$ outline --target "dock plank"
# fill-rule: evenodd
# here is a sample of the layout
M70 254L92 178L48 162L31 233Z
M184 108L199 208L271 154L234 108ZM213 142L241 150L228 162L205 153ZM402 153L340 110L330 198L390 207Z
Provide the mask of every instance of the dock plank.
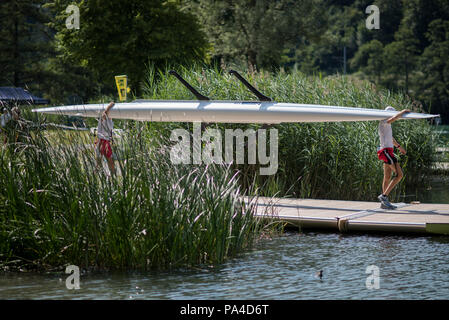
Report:
M393 210L381 209L379 202L332 200L277 198L258 197L256 215L265 219L278 219L301 228L328 229L333 229L340 232L361 231L411 232L449 234L449 204L430 204L426 203L412 204L401 203L397 204L398 208Z

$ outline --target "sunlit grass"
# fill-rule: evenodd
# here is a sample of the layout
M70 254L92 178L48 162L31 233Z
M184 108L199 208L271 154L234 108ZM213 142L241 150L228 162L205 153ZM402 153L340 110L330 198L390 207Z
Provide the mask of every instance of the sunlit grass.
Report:
M171 129L182 127L191 130L191 123L146 123L122 121L126 134L117 144L119 175L111 178L101 169L97 170L93 150L93 137L87 132L35 131L20 143L2 146L0 152L0 265L5 266L21 266L55 268L68 264L105 269L141 269L187 267L201 264L216 265L250 247L266 230L261 221L254 218L254 203L246 204L241 197L251 195L360 200L375 200L381 190L382 166L376 154L378 144L377 121L344 123L286 124L274 125L279 131L279 169L274 176L260 176L258 165L173 165L169 159ZM416 109L416 104L404 95L376 89L370 83L342 76L324 78L307 76L298 72L286 73L281 71L275 74L263 72L242 73L246 78L266 95L277 101L372 108L384 108L390 104L398 110L405 108ZM408 120L395 123L393 127L395 137L407 150L407 155L399 157L406 177L391 197L398 196L405 187L421 183L430 171L435 156L436 136L426 121ZM218 69L178 69L182 76L203 94L217 100L254 100L252 94L232 76ZM150 69L144 91L144 99L195 99L169 72L156 72ZM258 125L221 125L218 129L258 127Z
M67 264L104 269L161 269L202 265L216 265L250 247L263 233L263 224L253 216L254 202L247 204L243 200L237 177L230 168L223 166L209 166L171 165L168 150L150 145L145 138L136 141L133 129L129 129L129 134L122 138L117 152L122 160L118 164L120 175L110 177L103 169L97 169L90 137L83 134L71 134L58 130L52 132L38 131L28 136L23 144L10 144L0 149L0 183L3 187L0 192L0 264L4 266L23 266L46 269L57 268ZM71 138L70 143L54 143Z
M255 180L260 195L373 201L381 191L381 185L383 174L382 163L377 159L378 135L378 121L334 123L314 123L282 124L273 126L279 130L279 169L274 176L260 176L257 165L242 165L236 166L240 171L242 187L250 186ZM246 79L266 95L279 102L305 103L326 105L382 109L390 105L399 110L407 108L419 112L423 111L419 104L403 94L377 88L371 83L347 76L336 75L324 78L316 76L309 76L293 71L288 73L281 70L275 74L264 72L241 72ZM394 136L407 150L407 156L398 155L405 174L404 182L397 187L391 198L399 196L406 186L422 183L431 171L432 163L435 159L435 148L439 140L426 120L408 120L396 122L393 126ZM177 70L183 77L203 94L212 99L221 100L257 100L254 96L228 72L222 69L199 68ZM193 95L174 77L165 72L156 73L150 68L144 89L145 99L195 99ZM171 129L187 125L153 123L150 130L168 135ZM259 127L258 125L224 124L217 128L236 128Z

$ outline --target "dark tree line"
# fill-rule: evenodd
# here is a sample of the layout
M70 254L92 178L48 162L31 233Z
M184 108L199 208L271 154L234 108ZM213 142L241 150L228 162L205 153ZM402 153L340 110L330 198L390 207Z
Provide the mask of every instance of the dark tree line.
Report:
M295 68L309 74L320 73L326 75L345 72L372 81L380 87L403 91L415 99L421 101L428 112L441 113L449 123L449 3L445 0L263 0L183 0L173 1L151 0L99 0L95 1L43 0L3 0L0 4L0 86L24 86L56 103L81 102L115 94L113 75L128 74L133 94L140 95L140 85L146 78L148 65L161 69L178 64L187 65L193 63L234 65L245 68L266 69L272 71ZM380 9L380 29L367 29L365 23L368 16L364 9L373 4ZM68 5L78 5L80 16L80 29L69 29L66 25Z
M312 43L299 49L294 59L296 66L306 72L321 72L328 74L344 72L344 51L346 47L346 69L348 73L370 80L380 87L402 91L423 104L426 111L441 114L445 122L449 124L449 3L445 0L384 0L368 1L357 0L353 1L329 1L328 11L329 21L328 27L320 42ZM365 12L366 7L373 4L379 8L380 20L380 29L366 29L365 21L368 16Z

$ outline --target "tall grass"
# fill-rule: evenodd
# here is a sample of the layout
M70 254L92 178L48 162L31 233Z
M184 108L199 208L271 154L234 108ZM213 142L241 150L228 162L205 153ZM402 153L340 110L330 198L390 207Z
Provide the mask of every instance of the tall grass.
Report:
M50 143L46 133L38 131L28 135L25 143L4 145L0 150L0 265L40 268L56 268L67 264L104 269L142 269L186 267L202 264L217 264L251 246L263 232L263 226L253 215L255 202L244 203L236 174L226 166L207 166L171 165L167 148L157 148L144 137L136 139L137 134L132 127L121 141L118 156L121 160L118 164L120 175L110 177L103 169L96 169L90 136L53 131Z
M255 179L261 195L272 196L292 196L331 199L364 200L375 200L381 189L383 174L382 163L377 159L378 133L378 121L343 123L314 123L282 124L273 126L279 130L279 169L274 176L259 176L257 165L244 165L234 166L240 171L242 187L250 186ZM280 71L276 73L258 72L247 72L243 74L250 82L275 101L369 108L384 108L390 104L398 110L408 108L422 113L422 107L406 95L376 88L373 84L348 76L332 76L324 78L317 76L307 76L297 71L287 72ZM393 132L395 137L407 151L407 156L398 155L405 174L404 180L394 191L391 198L396 199L407 186L422 184L431 170L431 165L435 158L436 136L426 120L408 120L393 123ZM205 95L218 100L255 100L251 93L232 76L220 69L180 69L179 71L184 78ZM157 73L151 68L143 91L146 99L194 99L193 95L174 78L166 72ZM154 132L164 132L168 134L173 127L185 126L185 124L153 124ZM229 125L218 125L219 129L257 127L259 125Z
M170 133L173 128L192 128L190 123L152 123L124 122L128 133L118 145L120 176L109 177L101 170L96 170L91 138L87 135L73 135L56 131L49 138L43 131L28 133L21 143L2 146L0 152L0 262L3 266L20 265L48 268L71 264L87 267L127 269L165 268L220 263L251 245L264 232L264 225L254 218L254 200L247 205L241 197L245 195L287 196L359 200L374 200L381 190L382 164L376 157L378 121L345 123L283 124L274 126L279 130L279 169L274 176L259 176L258 165L235 165L231 167L220 165L173 165L169 159ZM286 73L281 71L275 74L248 71L244 76L264 93L277 101L372 108L384 108L389 104L398 109L407 108L422 111L406 95L378 89L367 82L343 76L325 78L306 76L298 72ZM397 196L408 186L421 183L429 172L435 153L435 135L426 121L408 120L392 124L395 138L409 151L399 158L406 177L392 196ZM253 100L251 93L230 75L218 69L193 68L177 70L199 91L213 99ZM195 99L169 72L156 72L150 68L144 90L144 99ZM217 129L256 127L259 125L220 124Z

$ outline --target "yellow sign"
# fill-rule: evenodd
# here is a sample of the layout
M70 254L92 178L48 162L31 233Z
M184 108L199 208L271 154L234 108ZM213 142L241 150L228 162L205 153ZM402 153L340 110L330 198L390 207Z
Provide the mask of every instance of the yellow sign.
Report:
M120 101L126 101L127 99L127 92L129 92L129 88L127 86L127 76L125 75L121 75L119 76L115 76L116 85L118 90L119 98Z

